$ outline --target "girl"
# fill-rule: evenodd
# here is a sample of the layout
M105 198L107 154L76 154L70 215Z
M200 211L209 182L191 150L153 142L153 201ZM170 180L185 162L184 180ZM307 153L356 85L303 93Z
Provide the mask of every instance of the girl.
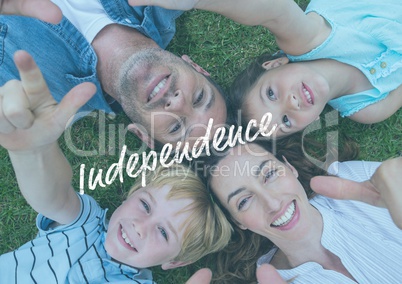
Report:
M238 233L237 239L250 243L249 247L243 247L241 243L232 243L238 249L220 265L235 273L239 271L237 282L250 283L254 278L243 272L253 266L253 256L245 258L251 248L260 252L257 264L270 263L276 267L284 280L296 283L399 283L402 275L398 268L401 259L402 247L402 232L395 224L402 228L401 211L402 195L397 184L401 182L399 171L402 165L402 158L387 161L376 171L380 163L358 162L335 163L328 169L329 173L337 172L340 177L364 183L358 184L350 184L345 180L332 179L335 177L323 177L312 179L311 187L333 197L356 198L371 204L386 206L390 211L395 223L391 219L388 210L359 202L347 200L337 200L320 195L314 196L309 184L312 176L322 173L320 169L316 169L305 158L297 157L303 155L300 149L279 149L275 156L258 144L237 146L209 163L210 172L208 182L210 188L237 227L249 233L242 237L243 233ZM236 280L232 280L219 283L232 283ZM290 162L283 155L291 156ZM243 264L236 261L243 258ZM293 167L292 162L301 166ZM395 182L388 187L387 182Z
M312 0L304 13L293 0L235 1L229 0L167 1L130 0L131 5L159 5L170 8L181 9L197 8L217 12L245 25L262 25L272 32L280 49L285 53L272 57L264 55L237 77L231 88L233 94L229 98L233 103L231 113L242 109L242 122L246 123L253 118L259 120L267 111L273 114L273 122L278 124L277 137L302 130L317 118L327 103L340 111L342 115L362 123L375 123L386 119L402 106L402 43L400 35L402 31L402 3L397 0L388 0L379 2L374 0L360 0L351 2L346 0L334 1Z

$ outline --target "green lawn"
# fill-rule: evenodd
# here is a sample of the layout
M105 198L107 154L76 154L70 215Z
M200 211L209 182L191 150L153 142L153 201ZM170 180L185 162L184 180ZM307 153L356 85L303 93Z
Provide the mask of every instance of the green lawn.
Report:
M267 30L256 27L244 27L215 14L199 11L191 11L185 13L178 22L178 32L168 49L178 55L187 54L195 61L211 73L213 78L225 88L230 84L236 74L248 64L252 58L264 52L277 50L274 40ZM79 189L79 170L81 164L85 164L87 170L91 168L107 170L111 164L117 162L120 154L120 145L127 144L130 151L136 151L141 145L134 135L124 132L129 121L121 114L116 119L108 118L104 119L96 113L96 116L86 118L76 123L71 130L71 141L66 143L66 137L61 137L60 141L65 153L73 167L75 188ZM19 192L11 165L7 153L4 149L0 149L0 199L0 254L14 249L34 237L36 233L34 219L36 215L27 204ZM361 125L346 119L339 118L335 126L323 128L312 134L322 138L329 132L346 133L360 145L359 159L375 161L382 160L400 155L402 151L402 109L383 123L372 125ZM105 188L97 188L91 192L86 186L86 192L93 196L105 207L111 208L110 212L119 205L133 181L126 177L123 184L117 180L111 185ZM203 261L192 266L170 271L154 270L155 280L159 283L184 283L188 276L199 267L207 266ZM91 157L80 157L71 145L81 150L96 152ZM208 262L209 267L215 264Z

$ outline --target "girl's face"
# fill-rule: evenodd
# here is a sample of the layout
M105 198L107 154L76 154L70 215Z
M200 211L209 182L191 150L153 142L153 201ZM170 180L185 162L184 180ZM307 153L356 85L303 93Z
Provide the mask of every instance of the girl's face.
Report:
M180 263L172 260L179 254L183 240L183 233L184 229L182 225L187 218L189 218L190 212L179 212L193 201L189 199L167 199L167 196L171 189L171 185L166 185L160 188L145 187L137 190L122 203L114 212L110 220L105 244L105 248L112 258L118 261L137 268L143 268L161 265L163 269L168 269L183 265Z
M318 118L325 106L328 100L329 87L327 81L308 64L302 63L295 63L287 64L288 58L280 58L275 60L264 62L263 67L270 71L264 73L259 79L246 96L242 109L245 113L246 119L255 119L260 122L261 117L268 112L272 113L272 125L276 123L279 126L275 137L280 137L301 130Z
M235 147L233 151L240 155L230 154L220 161L215 170L211 182L212 188L222 204L229 212L240 228L249 230L266 237L276 244L300 239L313 224L309 217L313 208L309 203L304 189L297 179L298 173L290 164L284 164L279 161L271 154L265 151L259 146L254 144Z

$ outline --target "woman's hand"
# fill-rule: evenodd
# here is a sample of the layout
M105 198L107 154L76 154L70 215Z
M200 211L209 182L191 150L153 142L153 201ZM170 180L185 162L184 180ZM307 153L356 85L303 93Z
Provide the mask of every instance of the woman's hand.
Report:
M402 157L398 157L384 162L379 166L369 181L361 182L356 182L336 177L330 177L320 176L314 177L311 181L311 188L317 193L336 199L347 199L360 201L379 207L387 207L394 222L398 227L402 229Z
M62 18L62 13L58 6L53 3L49 0L0 0L0 14L9 14L20 15L37 18L44 21L51 23L56 24L60 22Z

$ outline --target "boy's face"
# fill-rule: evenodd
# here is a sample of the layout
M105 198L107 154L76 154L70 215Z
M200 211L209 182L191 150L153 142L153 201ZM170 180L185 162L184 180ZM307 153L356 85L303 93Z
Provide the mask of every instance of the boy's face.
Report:
M171 261L180 253L183 238L184 228L181 226L190 214L189 212L177 213L193 202L189 199L172 199L168 200L167 196L171 189L171 185L166 185L160 188L145 187L137 190L125 201L116 210L111 217L109 224L105 245L107 251L113 259L131 266L138 268L144 268L161 265L163 269L168 269L183 265L180 263Z

